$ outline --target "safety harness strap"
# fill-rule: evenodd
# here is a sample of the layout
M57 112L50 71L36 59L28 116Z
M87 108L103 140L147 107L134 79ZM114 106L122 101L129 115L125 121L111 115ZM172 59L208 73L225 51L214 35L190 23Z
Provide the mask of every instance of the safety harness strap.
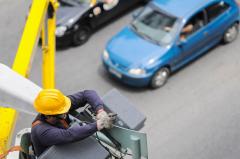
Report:
M22 146L14 146L12 147L4 153L0 155L0 159L4 159L10 152L19 151L24 152L25 153L21 147Z
M38 125L39 124L41 124L41 121L39 120L37 120L32 123L32 128Z
M58 119L59 123L58 122L58 126L60 126L65 129L68 129L69 127L69 125L66 120L62 119ZM42 121L38 120L34 121L32 124L32 128L42 123ZM51 124L51 121L46 120L47 122Z

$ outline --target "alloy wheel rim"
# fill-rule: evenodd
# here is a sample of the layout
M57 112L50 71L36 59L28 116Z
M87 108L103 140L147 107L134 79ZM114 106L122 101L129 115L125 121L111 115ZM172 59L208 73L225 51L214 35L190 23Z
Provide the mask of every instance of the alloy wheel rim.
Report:
M168 71L166 70L161 70L163 71L159 71L156 76L154 82L155 80L154 84L155 82L156 86L161 86L166 82L168 75Z
M229 29L227 33L226 36L227 41L231 42L232 41L236 38L237 32L237 28L235 26L233 26L230 28Z

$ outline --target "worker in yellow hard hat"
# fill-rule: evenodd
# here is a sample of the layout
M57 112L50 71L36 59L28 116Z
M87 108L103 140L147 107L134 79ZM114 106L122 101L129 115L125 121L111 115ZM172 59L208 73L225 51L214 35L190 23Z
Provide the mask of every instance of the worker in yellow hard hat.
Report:
M84 139L85 138L104 128L111 128L111 120L108 115L103 108L103 102L100 98L95 91L89 90L82 91L72 95L66 96L60 91L56 89L43 89L36 98L34 102L34 107L38 113L39 113L35 119L32 124L31 137L34 149L35 154L38 158L48 147L55 145L68 143ZM97 121L86 125L75 124L70 127L70 119L68 115L69 110L74 110L80 107L84 107L87 103L90 104L97 115Z

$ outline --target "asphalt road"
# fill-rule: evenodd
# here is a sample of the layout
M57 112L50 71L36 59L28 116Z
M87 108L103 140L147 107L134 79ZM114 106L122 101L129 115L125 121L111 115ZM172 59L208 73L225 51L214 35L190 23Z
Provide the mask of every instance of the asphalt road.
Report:
M227 45L220 45L173 75L165 86L156 90L130 88L110 78L104 71L101 64L100 56L108 39L118 31L131 20L131 13L115 21L109 25L95 33L88 43L80 47L73 47L65 50L57 51L56 58L56 83L57 87L67 94L73 93L80 90L87 89L95 89L101 96L113 88L117 88L120 92L135 104L137 108L147 116L147 120L142 131L147 133L148 137L149 155L149 159L234 159L238 159L240 155L240 97L240 87L239 83L240 79L240 36L234 43ZM19 43L24 24L25 16L27 12L30 0L25 1L13 0L0 0L0 62L5 64L11 66ZM40 85L41 77L41 55L38 49L33 64L30 76L30 79ZM29 126L33 117L22 113L20 113L16 127L16 131ZM7 105L6 98L0 97L1 105Z

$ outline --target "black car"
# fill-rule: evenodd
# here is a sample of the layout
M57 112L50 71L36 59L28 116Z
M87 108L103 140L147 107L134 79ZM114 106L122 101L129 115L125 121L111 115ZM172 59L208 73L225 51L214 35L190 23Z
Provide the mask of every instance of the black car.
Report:
M57 12L57 21L56 36L56 40L57 46L61 46L72 45L77 46L85 43L96 28L107 22L117 16L123 13L129 9L139 4L144 4L149 0L111 0L111 4L104 2L104 0L97 0L96 4L91 4L91 0L59 0L60 6Z

